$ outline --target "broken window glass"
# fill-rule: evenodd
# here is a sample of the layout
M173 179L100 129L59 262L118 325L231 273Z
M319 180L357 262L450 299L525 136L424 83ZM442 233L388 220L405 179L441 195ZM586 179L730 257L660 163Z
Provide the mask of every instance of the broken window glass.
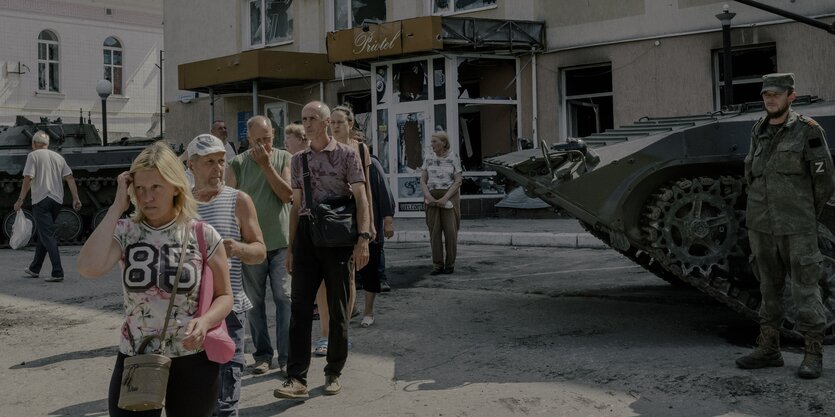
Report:
M515 60L503 59L475 58L458 58L458 99L467 99L512 100L516 99Z
M408 102L428 99L428 83L426 71L426 61L411 62L396 64L393 65L393 94L398 98L397 102Z
M426 145L424 140L425 134L425 116L424 112L409 113L397 114L396 118L398 139L398 173L413 173L421 167L423 162L423 152Z

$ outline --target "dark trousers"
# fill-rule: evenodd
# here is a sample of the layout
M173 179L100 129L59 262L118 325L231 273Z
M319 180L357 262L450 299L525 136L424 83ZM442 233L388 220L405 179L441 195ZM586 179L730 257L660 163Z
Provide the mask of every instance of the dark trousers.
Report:
M51 277L64 277L58 246L57 231L55 226L55 222L63 205L48 197L33 205L33 217L37 226L36 229L38 239L33 260L28 269L35 273L39 273L46 256L48 253L52 267Z
M369 260L366 266L362 269L356 272L355 279L357 282L362 284L362 289L369 292L376 293L381 293L381 281L382 279L380 271L382 245L375 242L369 242Z
M211 417L218 395L219 379L218 374L219 364L209 360L204 351L196 354L173 358L170 369L165 402L166 415L174 417ZM108 402L109 416L114 417L157 417L161 415L161 410L152 410L140 412L129 411L118 408L122 375L124 370L124 360L128 357L120 352L117 357L109 388Z
M289 359L287 371L288 377L296 378L306 385L311 358L311 340L313 307L319 286L324 279L326 285L329 314L329 331L327 361L324 373L329 376L339 376L346 362L348 353L348 316L346 312L350 281L350 274L353 268L352 255L353 248L327 248L314 246L310 236L311 225L307 216L301 215L293 244L293 266L292 281Z

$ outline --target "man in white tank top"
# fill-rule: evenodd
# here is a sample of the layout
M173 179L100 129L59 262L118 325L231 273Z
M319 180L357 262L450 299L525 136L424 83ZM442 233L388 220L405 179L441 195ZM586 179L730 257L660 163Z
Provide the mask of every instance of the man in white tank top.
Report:
M55 222L62 207L64 197L63 180L67 182L73 198L73 207L77 212L82 207L72 172L62 155L48 149L49 143L49 137L44 131L38 131L32 136L32 151L27 157L23 172L24 177L19 197L14 206L15 212L22 207L25 198L31 188L32 194L32 210L37 228L38 241L32 263L24 271L27 276L37 278L48 253L52 267L51 276L44 279L49 282L58 282L63 280L64 275L61 263Z
M214 414L220 417L238 416L238 396L235 392L240 392L243 370L245 366L244 351L244 341L247 310L253 308L243 289L241 263L250 264L260 264L266 257L266 250L254 203L246 193L224 185L225 170L227 153L221 140L212 135L203 134L194 138L187 147L188 165L194 177L193 195L198 203L198 213L202 219L215 228L221 235L228 257L231 285L233 293L233 308L226 320L227 329L236 345L236 351L231 361L220 366L221 387Z

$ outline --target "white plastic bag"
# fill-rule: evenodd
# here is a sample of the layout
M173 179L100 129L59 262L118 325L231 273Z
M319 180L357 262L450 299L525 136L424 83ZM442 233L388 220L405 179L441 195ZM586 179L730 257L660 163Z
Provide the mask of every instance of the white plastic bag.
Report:
M31 237L33 225L31 220L27 218L23 210L22 209L17 212L14 224L13 223L12 234L9 241L9 244L12 249L18 249L27 245Z

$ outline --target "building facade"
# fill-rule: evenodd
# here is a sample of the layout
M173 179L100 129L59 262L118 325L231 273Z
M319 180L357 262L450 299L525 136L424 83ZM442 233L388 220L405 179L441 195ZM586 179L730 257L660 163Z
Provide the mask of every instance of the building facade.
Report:
M283 126L299 118L302 105L311 100L351 104L370 144L386 169L397 204L398 216L420 216L423 208L417 173L433 130L447 130L466 171L461 204L464 215L489 215L505 190L481 164L484 158L528 147L565 141L569 137L581 137L648 116L675 116L716 111L724 105L722 34L717 14L723 13L723 2L703 0L651 1L563 0L330 0L308 1L277 0L201 1L165 2L166 35L166 102L171 110L167 130L170 140L183 142L208 129L212 120L227 120L233 141L245 138L245 120L254 113L266 114L274 121L278 145L282 146ZM737 14L732 21L733 103L759 99L759 78L767 72L796 72L799 93L835 99L835 82L830 66L835 47L831 34L739 3L732 3L729 11ZM800 3L766 0L772 5L832 23L835 7L830 0L811 0Z
M97 82L102 79L111 80L114 90L107 102L108 141L113 141L132 136L156 136L160 134L160 71L157 66L163 46L162 19L162 0L135 1L123 0L36 0L24 1L0 0L0 121L0 125L13 125L18 114L36 121L41 117L61 118L66 122L77 122L80 115L100 128L102 120L101 100L96 91Z

